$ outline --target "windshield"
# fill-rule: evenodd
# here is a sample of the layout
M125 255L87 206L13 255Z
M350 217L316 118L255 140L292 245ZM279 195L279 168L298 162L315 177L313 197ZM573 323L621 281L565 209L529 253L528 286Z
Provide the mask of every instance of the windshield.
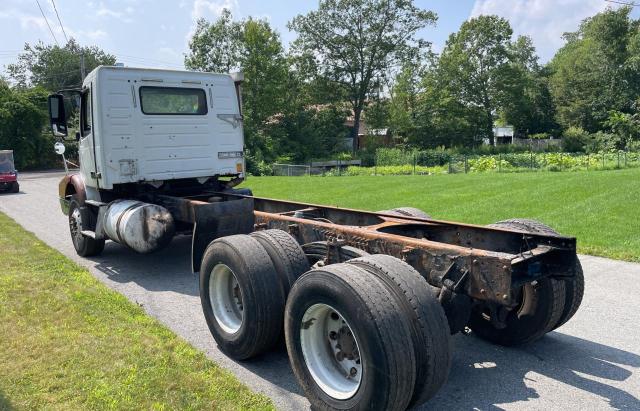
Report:
M14 170L13 152L0 152L0 173L4 173L13 172Z

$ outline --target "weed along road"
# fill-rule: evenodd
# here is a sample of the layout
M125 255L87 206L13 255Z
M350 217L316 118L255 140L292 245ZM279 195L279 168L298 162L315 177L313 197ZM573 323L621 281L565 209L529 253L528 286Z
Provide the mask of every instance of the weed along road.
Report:
M640 409L640 321L637 315L637 297L640 293L640 264L628 263L588 256L580 256L587 280L584 301L575 317L566 324L535 343L518 348L508 348L492 345L472 336L457 334L454 338L454 357L449 380L437 396L425 405L423 409L505 409L509 410L528 409ZM60 213L57 192L60 173L25 174L20 175L21 193L0 195L0 209L49 245L88 269L102 282L126 296L186 340L203 351L214 361L229 369L244 383L252 389L270 396L279 409L308 409L308 403L295 381L283 345L278 350L260 358L246 362L234 362L218 350L204 320L198 294L198 280L190 271L190 237L176 237L166 249L152 255L139 255L116 243L107 243L105 250L99 257L86 259L78 257L69 238L67 218Z

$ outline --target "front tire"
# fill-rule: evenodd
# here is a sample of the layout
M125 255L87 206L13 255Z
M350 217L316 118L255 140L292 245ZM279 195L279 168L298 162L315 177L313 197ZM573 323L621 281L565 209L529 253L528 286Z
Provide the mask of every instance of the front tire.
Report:
M98 255L103 251L105 244L105 240L97 240L82 234L82 232L91 221L91 213L86 207L82 207L78 201L77 197L73 196L70 203L68 219L71 238L77 254L82 257L89 257Z
M415 383L415 356L409 323L394 295L378 280L365 270L356 266L342 263L310 271L299 278L290 293L285 312L285 329L287 348L292 369L314 409L326 410L330 409L351 410L361 409L378 410L405 410L410 401Z

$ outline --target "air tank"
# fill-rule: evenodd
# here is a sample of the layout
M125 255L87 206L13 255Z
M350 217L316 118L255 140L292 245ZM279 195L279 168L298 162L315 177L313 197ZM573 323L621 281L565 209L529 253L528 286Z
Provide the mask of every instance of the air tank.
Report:
M175 224L172 216L166 208L156 205L133 200L116 200L109 204L103 220L104 231L107 237L140 253L149 253L161 249L171 241L175 231Z

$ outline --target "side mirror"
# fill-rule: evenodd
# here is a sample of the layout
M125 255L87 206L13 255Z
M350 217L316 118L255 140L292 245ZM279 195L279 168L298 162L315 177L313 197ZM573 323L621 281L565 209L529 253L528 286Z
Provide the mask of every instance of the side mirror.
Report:
M63 95L59 94L53 94L48 97L48 103L50 122L52 129L53 135L56 137L66 137L68 133Z

